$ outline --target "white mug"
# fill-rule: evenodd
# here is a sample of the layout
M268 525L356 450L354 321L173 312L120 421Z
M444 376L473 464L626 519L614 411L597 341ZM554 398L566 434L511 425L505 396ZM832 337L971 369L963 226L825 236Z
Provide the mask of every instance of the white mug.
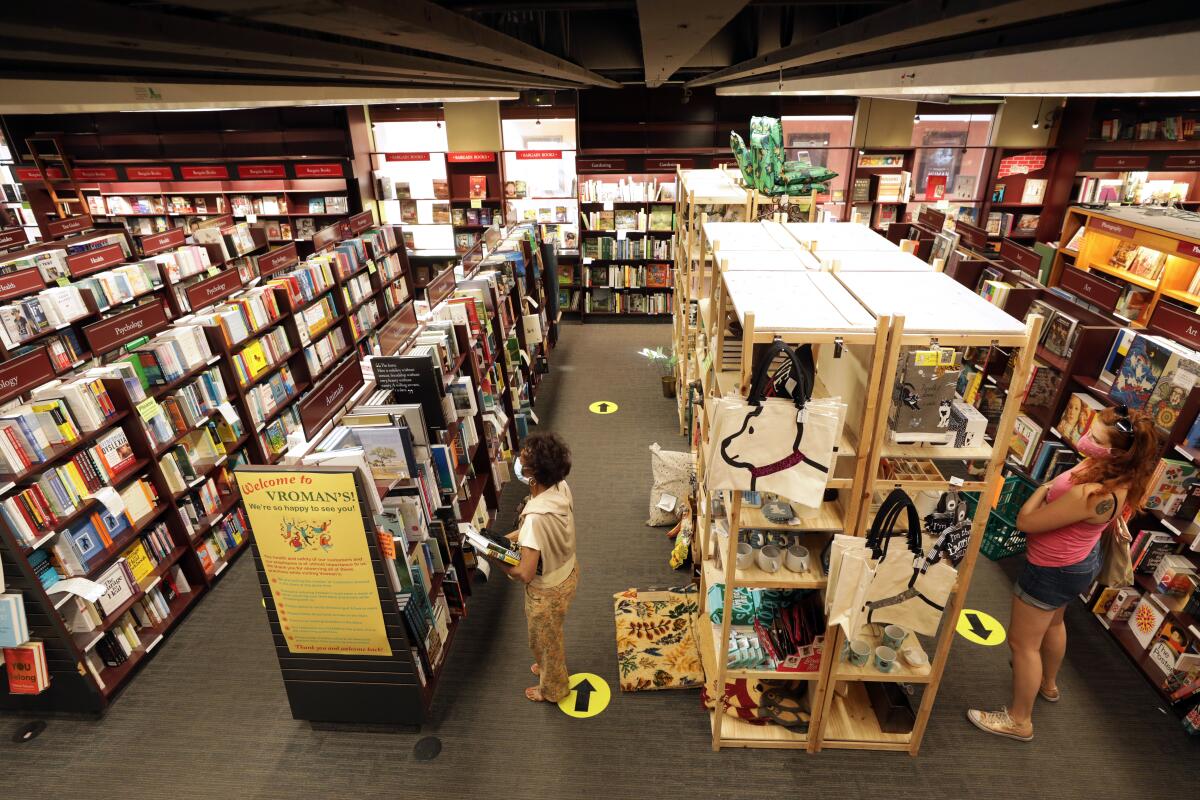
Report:
M738 544L736 563L738 569L744 570L750 568L754 562L754 548L748 543L743 542Z
M799 573L803 573L809 571L810 561L810 556L807 548L799 544L795 544L788 548L785 555L785 565L788 570Z
M756 560L759 568L768 573L775 573L780 569L781 563L781 552L779 547L774 545L765 545L757 551Z

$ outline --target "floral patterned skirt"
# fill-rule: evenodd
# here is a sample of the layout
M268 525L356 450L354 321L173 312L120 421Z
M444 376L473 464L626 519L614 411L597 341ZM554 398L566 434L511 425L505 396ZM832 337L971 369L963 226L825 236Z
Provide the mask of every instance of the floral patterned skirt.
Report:
M530 647L540 672L539 689L546 700L557 703L569 694L569 674L566 666L563 630L565 615L577 590L579 570L577 566L566 579L556 586L545 588L526 587L525 606Z
M614 595L616 634L620 687L624 691L694 688L703 686L704 678L694 626L699 612L697 593L694 589L645 592L632 589Z

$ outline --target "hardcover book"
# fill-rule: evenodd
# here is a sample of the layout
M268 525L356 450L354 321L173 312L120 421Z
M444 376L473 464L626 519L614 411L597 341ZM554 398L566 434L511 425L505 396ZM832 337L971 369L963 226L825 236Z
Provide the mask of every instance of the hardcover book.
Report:
M1148 337L1138 334L1133 340L1117 374L1109 395L1115 402L1127 405L1130 409L1141 409L1147 404L1171 355L1171 351Z

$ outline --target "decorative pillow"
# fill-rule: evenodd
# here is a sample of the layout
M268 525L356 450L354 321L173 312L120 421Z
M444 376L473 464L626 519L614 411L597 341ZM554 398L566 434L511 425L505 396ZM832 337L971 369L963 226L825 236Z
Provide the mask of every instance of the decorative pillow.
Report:
M613 595L619 679L621 691L636 691L697 688L703 684L704 677L694 625L699 612L698 595L693 585L684 588L647 592L631 589Z
M690 475L693 469L694 459L692 453L665 451L656 443L650 446L652 466L653 483L649 501L649 518L646 524L653 527L673 526L680 520L689 499ZM668 499L669 511L660 505L664 500L664 495L669 495L673 499L673 505Z

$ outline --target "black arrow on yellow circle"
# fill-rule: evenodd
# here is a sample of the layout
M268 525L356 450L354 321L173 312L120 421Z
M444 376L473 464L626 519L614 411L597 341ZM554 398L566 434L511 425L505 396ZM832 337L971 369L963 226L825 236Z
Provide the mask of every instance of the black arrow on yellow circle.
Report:
M608 403L604 402L600 402L598 411L601 413L607 413Z
M978 615L974 613L967 613L966 616L971 626L971 630L976 636L985 641L990 637L992 630L986 627L982 622Z
M597 690L586 677L585 679L572 688L576 693L576 699L574 709L575 713L587 713L590 705L590 697L592 692Z

